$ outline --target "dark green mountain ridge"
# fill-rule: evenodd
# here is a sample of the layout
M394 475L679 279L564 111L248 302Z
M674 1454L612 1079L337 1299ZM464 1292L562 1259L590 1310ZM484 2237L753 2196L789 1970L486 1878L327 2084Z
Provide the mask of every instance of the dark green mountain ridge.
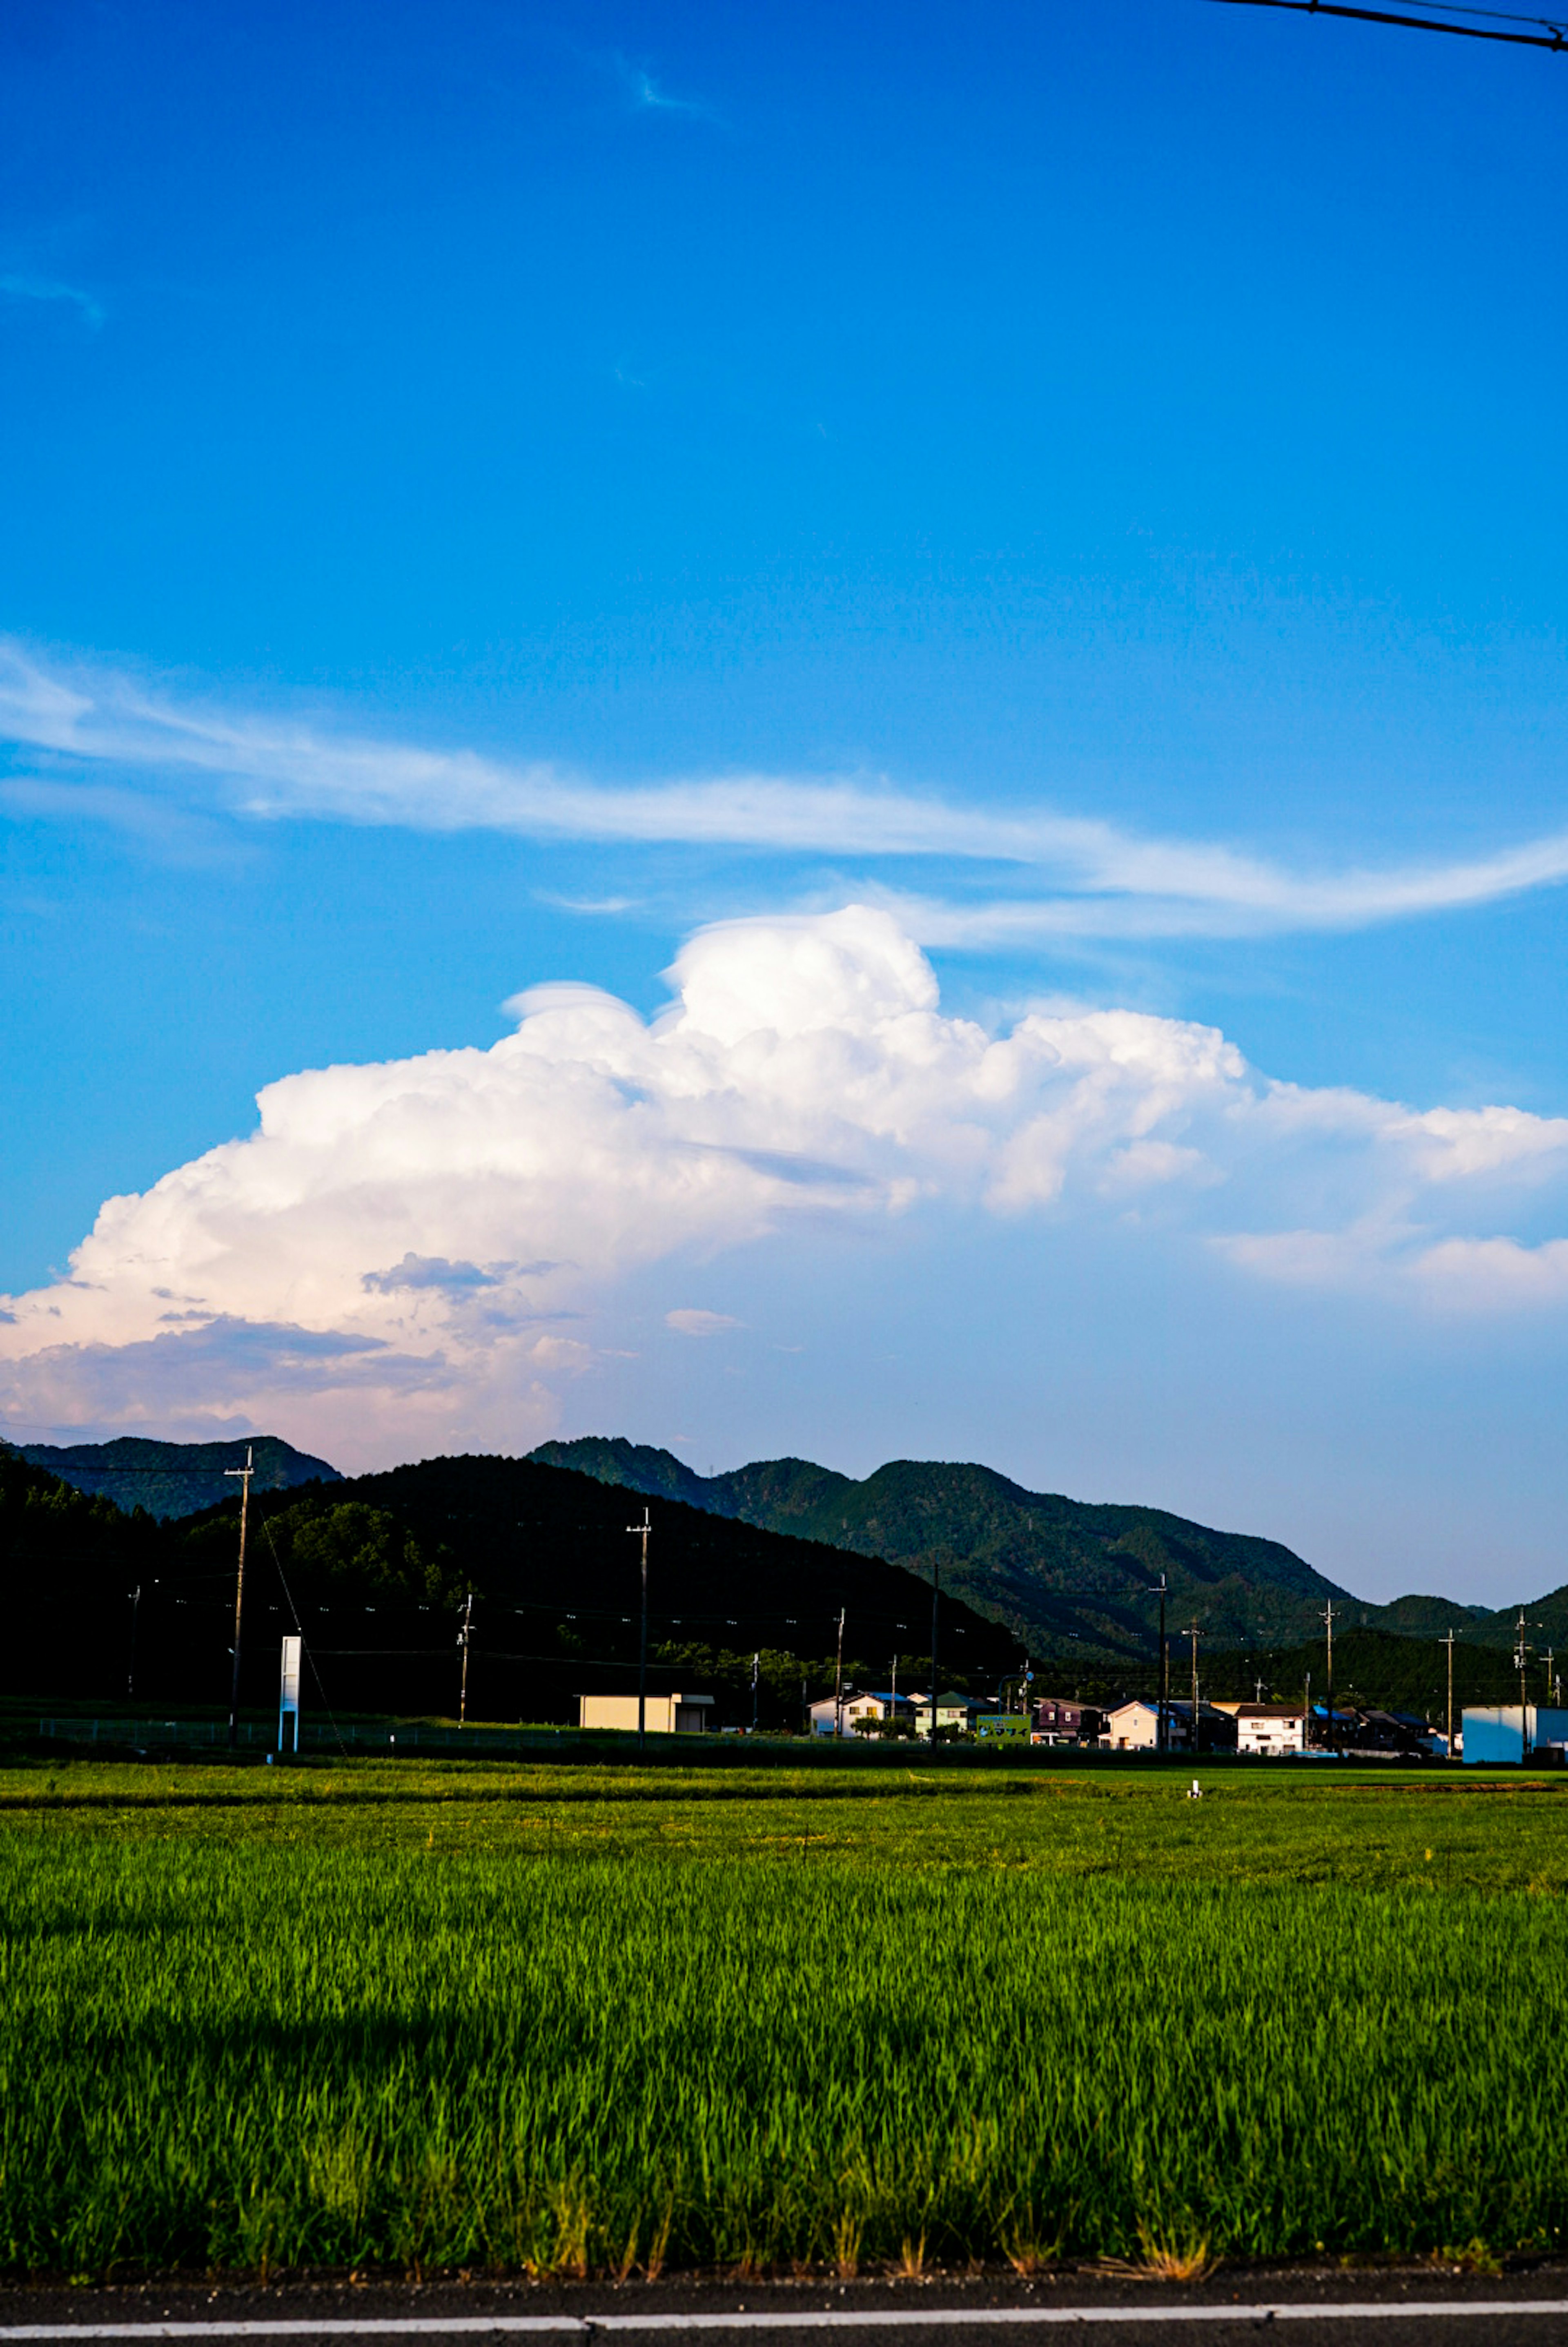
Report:
M1407 1596L1383 1607L1358 1599L1277 1541L1217 1531L1150 1506L1087 1502L1025 1490L991 1469L971 1463L891 1461L861 1481L794 1458L752 1463L715 1477L700 1477L668 1452L618 1439L588 1438L539 1446L533 1458L759 1525L883 1556L928 1580L940 1563L943 1587L1013 1631L1037 1656L1145 1662L1157 1646L1160 1577L1166 1577L1167 1633L1197 1623L1208 1649L1261 1649L1308 1643L1321 1635L1323 1609L1332 1602L1339 1631L1380 1628L1408 1636L1434 1637L1453 1627L1469 1641L1499 1645L1512 1638L1514 1612L1465 1606L1436 1597ZM1548 1634L1568 1638L1568 1589L1525 1607Z
M337 1482L340 1471L323 1460L301 1452L274 1435L189 1444L125 1436L107 1442L65 1446L17 1445L22 1457L78 1490L107 1497L129 1514L139 1506L158 1520L190 1516L231 1496L235 1487L226 1472L244 1467L248 1451L254 1451L253 1491L282 1490L315 1481Z
M585 1474L514 1457L438 1458L361 1477L252 1493L246 1581L244 1701L275 1699L280 1636L303 1629L314 1707L451 1715L458 1699L460 1614L473 1593L470 1704L474 1717L575 1720L578 1694L636 1689L641 1547L628 1524L643 1512L618 1489ZM11 1635L0 1648L0 1692L218 1706L227 1700L239 1504L231 1484L216 1506L163 1523L76 1490L0 1444L0 1600ZM907 1688L929 1655L931 1604L918 1579L878 1557L753 1526L662 1497L654 1508L649 1580L651 1685L709 1687L732 1707L719 1718L750 1721L752 1655L759 1655L761 1724L799 1727L803 1696L830 1690L840 1614L845 1614L844 1663L850 1680L883 1686L893 1657ZM943 1681L983 1692L1017 1663L1009 1631L955 1599L942 1607Z
M835 1603L850 1608L851 1650L874 1672L887 1637L878 1622L903 1618L895 1650L913 1658L926 1645L930 1613L918 1590L938 1562L955 1624L992 1624L1003 1641L976 1668L1005 1670L1012 1638L1074 1680L1138 1683L1155 1660L1160 1574L1167 1580L1167 1631L1200 1624L1205 1655L1268 1656L1321 1642L1323 1606L1333 1601L1338 1641L1362 1630L1424 1644L1455 1628L1466 1647L1504 1655L1513 1643L1517 1607L1489 1610L1414 1594L1380 1607L1357 1599L1278 1542L1214 1531L1156 1508L1087 1503L1030 1491L973 1463L892 1461L860 1481L800 1459L758 1461L719 1476L700 1477L667 1451L603 1439L542 1446L531 1460L433 1460L345 1483L333 1468L271 1437L256 1437L256 1500L284 1564L335 1612L331 1587L372 1614L409 1604L426 1615L469 1584L518 1617L509 1645L547 1662L523 1632L526 1620L580 1594L585 1506L612 1581L624 1568L626 1491L657 1500L656 1553L673 1572L659 1587L656 1642L687 1654L687 1675L744 1645L787 1651L822 1655ZM115 1443L10 1452L48 1466L31 1500L30 1567L46 1577L95 1543L115 1557L110 1583L144 1582L180 1606L181 1636L209 1606L205 1594L171 1595L198 1549L210 1548L209 1578L226 1581L237 1488L223 1471L243 1460L246 1441L193 1445L125 1438ZM1526 1604L1526 1637L1539 1654L1568 1646L1568 1587ZM716 1537L733 1567L730 1586L708 1585L699 1604L691 1570ZM532 1553L497 1575L505 1523L537 1526ZM804 1560L833 1553L842 1560L832 1588ZM137 1547L131 1519L161 1518L152 1547ZM70 1609L73 1573L66 1569L46 1603ZM756 1557L732 1545L745 1532L763 1537ZM366 1701L379 1701L380 1666L368 1667ZM214 1588L212 1637L221 1633L222 1605ZM94 1513L63 1506L90 1497Z

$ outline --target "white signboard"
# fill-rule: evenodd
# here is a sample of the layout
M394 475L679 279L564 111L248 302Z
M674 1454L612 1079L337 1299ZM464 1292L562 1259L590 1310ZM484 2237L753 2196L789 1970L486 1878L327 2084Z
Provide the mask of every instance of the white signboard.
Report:
M302 1650L302 1637L291 1635L281 1640L281 1668L278 1747L280 1753L298 1750L300 1693Z

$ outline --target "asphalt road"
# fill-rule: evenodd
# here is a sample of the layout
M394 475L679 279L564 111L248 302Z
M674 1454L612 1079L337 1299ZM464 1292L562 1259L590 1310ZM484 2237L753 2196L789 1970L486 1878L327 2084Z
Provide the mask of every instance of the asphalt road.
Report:
M1093 2347L1227 2347L1278 2328L1293 2347L1347 2347L1363 2338L1391 2347L1542 2347L1568 2340L1568 2267L1501 2278L1471 2276L1425 2267L1400 2270L1223 2274L1186 2286L1082 2273L1039 2280L741 2283L687 2280L624 2285L354 2284L335 2280L268 2289L143 2285L103 2289L0 2291L0 2347L29 2342L173 2338L211 2342L269 2340L327 2346L410 2347L474 2347L477 2341L563 2342L600 2333L631 2347L671 2334L701 2340L703 2347L821 2347L908 2343L908 2347L1024 2347L1070 2332Z

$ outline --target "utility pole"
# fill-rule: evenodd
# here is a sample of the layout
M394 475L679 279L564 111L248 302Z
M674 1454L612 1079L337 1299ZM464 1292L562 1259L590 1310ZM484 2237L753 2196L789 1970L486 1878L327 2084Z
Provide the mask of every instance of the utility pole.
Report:
M243 1469L224 1471L226 1477L240 1479L242 1487L238 1569L232 1656L231 1696L229 1726L229 1743L231 1750L237 1749L240 1677L243 1592L247 1539L249 1491L253 1472L253 1447L248 1444L246 1463Z
M1338 1756L1338 1742L1334 1709L1333 1677L1333 1608L1331 1600L1327 1603L1322 1617L1327 1626L1327 1678L1328 1747L1331 1754Z
M1159 1588L1159 1640L1160 1671L1156 1713L1156 1752L1163 1753L1168 1749L1168 1651L1166 1634L1166 1577L1162 1573Z
M639 1758L643 1757L646 1747L646 1713L647 1641L648 1551L652 1513L646 1503L642 1524L626 1527L628 1532L641 1539L641 1594L637 1727Z
M1453 1756L1453 1651L1456 1635L1451 1628L1446 1636L1439 1642L1447 1648L1447 1697L1445 1727L1446 1758L1451 1762Z
M460 1730L466 1726L466 1700L473 1594L471 1587L467 1594L463 1623L458 1640L462 1652L460 1696Z
M1526 1696L1527 1664L1529 1650L1524 1635L1526 1624L1522 1608L1518 1615L1516 1649L1513 1660L1520 1676L1521 1708L1522 1767L1528 1758L1529 1745Z
M933 1553L932 1572L933 1584L931 1647L931 1707L932 1713L930 1740L934 1753L938 1738L938 1642L940 1588L940 1556Z
M891 1723L895 1732L898 1725L897 1704L897 1685L898 1657L895 1650L891 1659L891 1700L890 1710Z
M1303 1725L1303 1752L1310 1754L1310 1718L1311 1715L1310 1696L1311 1675L1309 1669L1305 1676Z
M751 1685L753 1699L751 1731L754 1736L758 1731L759 1706L759 1652L754 1652Z
M139 1583L131 1594L132 1616L130 1633L129 1655L127 1665L127 1700L134 1700L134 1677L139 1604L141 1587Z
M837 1739L842 1736L842 1655L845 1621L845 1610L841 1607L838 1623L834 1702L835 1706L834 1733Z
M1554 1652L1549 1645L1544 1660L1545 1686L1545 1699L1547 1708L1553 1706L1553 1693Z
M1198 1710L1199 1690L1197 1642L1202 1633L1196 1622L1185 1635L1189 1637L1191 1644L1191 1717L1190 1748L1195 1758L1198 1750Z
M1255 1679L1255 1700L1260 1706L1263 1701L1263 1689L1265 1681L1259 1676Z

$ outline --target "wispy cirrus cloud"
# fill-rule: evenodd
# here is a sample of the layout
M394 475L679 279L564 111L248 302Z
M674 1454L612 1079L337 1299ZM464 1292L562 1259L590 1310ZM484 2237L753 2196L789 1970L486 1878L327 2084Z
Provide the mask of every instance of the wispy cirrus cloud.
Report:
M104 311L96 297L82 289L65 282L24 272L0 272L0 297L17 301L65 304L74 307L87 324L97 327L104 323Z
M1359 928L1496 902L1568 880L1568 828L1456 860L1300 869L1223 842L1141 835L1095 817L949 801L866 773L831 778L741 772L608 785L545 761L506 761L463 749L431 749L356 736L326 723L231 709L151 686L121 670L40 660L15 643L0 646L0 737L25 755L6 792L24 799L47 782L56 808L95 812L89 792L106 783L249 821L319 820L438 832L488 830L558 842L680 846L856 864L860 891L885 904L922 944L990 948L1069 937L1244 936ZM902 867L923 859L949 867L942 894L909 887Z
M672 115L710 121L716 118L711 108L703 101L677 96L664 88L649 69L617 55L614 60L616 69L636 111Z
M737 1317L701 1307L678 1307L668 1311L665 1315L666 1325L677 1333L697 1338L703 1338L739 1330L743 1325Z

